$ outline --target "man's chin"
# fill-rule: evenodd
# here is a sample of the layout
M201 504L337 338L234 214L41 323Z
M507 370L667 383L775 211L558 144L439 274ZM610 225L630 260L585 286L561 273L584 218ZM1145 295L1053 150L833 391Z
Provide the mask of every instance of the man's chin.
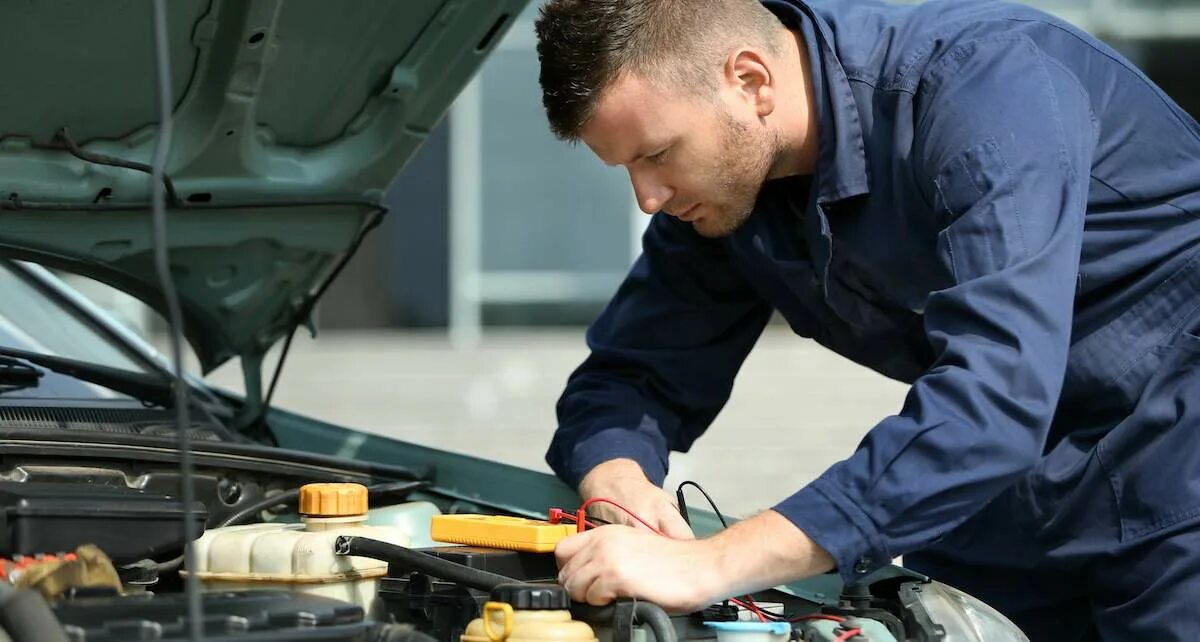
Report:
M747 217L732 217L710 216L697 219L692 222L693 227L700 236L711 239L716 239L728 236L740 228L745 221Z

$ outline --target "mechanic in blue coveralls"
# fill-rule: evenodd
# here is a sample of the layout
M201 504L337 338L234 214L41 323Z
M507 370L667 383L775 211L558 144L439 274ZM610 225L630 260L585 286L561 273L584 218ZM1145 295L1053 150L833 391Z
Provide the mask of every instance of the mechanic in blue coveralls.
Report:
M537 22L544 105L556 136L584 143L605 163L627 169L641 209L652 214L641 257L587 336L591 354L571 377L558 406L559 426L546 458L557 473L587 497L604 496L624 502L672 537L632 528L601 527L560 544L561 578L575 599L599 603L634 595L678 610L834 569L850 583L902 556L910 566L977 595L1004 611L1034 639L1200 640L1200 272L1200 126L1133 66L1102 43L1064 22L1023 6L965 0L896 7L866 0L550 0ZM775 309L795 332L912 387L901 410L874 426L854 453L774 507L712 537L696 541L662 489L669 451L686 451L726 403L735 374Z

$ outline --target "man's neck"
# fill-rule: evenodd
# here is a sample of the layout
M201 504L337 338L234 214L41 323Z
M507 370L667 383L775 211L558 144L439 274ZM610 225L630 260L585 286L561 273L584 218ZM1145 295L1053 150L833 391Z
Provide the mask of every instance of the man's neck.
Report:
M789 29L783 41L785 46L781 58L785 61L783 82L780 87L782 111L778 125L781 149L768 178L778 178L795 175L810 175L815 172L819 149L817 118L812 81L811 62L803 37L797 32Z

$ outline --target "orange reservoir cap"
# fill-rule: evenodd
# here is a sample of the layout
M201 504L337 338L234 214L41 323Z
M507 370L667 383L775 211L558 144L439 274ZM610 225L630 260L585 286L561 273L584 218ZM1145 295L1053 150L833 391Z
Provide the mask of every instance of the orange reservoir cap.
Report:
M431 539L440 542L539 553L552 552L559 541L577 530L575 524L554 524L544 521L517 517L467 514L433 516L431 527Z
M366 514L368 510L368 490L365 486L355 483L311 483L303 485L300 489L299 502L299 514L311 517L347 517Z

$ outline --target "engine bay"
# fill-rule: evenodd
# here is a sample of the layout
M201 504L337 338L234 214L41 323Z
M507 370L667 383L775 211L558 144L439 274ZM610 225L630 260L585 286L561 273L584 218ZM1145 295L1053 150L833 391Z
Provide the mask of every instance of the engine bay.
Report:
M411 470L246 444L202 440L194 448L196 501L190 512L198 533L196 569L183 565L183 503L174 495L180 479L171 436L113 435L111 440L80 442L76 436L43 431L36 437L17 431L0 436L0 572L0 625L12 640L187 640L185 579L190 571L200 577L205 638L237 640L461 640L505 585L553 589L557 570L551 546L536 552L493 539L438 543L432 536L434 522L451 515L505 516L505 511L441 492L433 469ZM585 623L599 640L718 640L737 628L738 639L879 642L948 640L944 625L934 622L921 597L939 586L917 576L898 575L867 586L848 587L837 599L817 602L776 589L713 605L701 613L669 616L653 605L629 600L602 607L566 602L572 620ZM99 559L110 566L116 577L101 572ZM528 521L529 515L508 515L507 519Z

